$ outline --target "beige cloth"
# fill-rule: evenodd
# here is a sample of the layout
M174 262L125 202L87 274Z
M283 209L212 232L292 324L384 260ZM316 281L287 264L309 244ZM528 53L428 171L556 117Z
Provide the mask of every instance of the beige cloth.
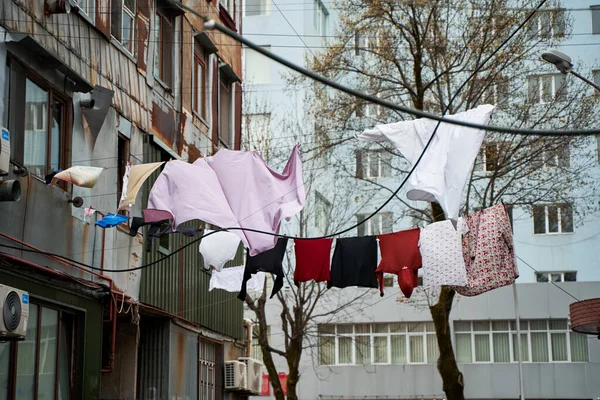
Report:
M126 191L126 197L120 204L117 212L134 204L138 193L142 185L149 176L165 162L158 162L156 163L152 163L136 165L132 166L129 175Z

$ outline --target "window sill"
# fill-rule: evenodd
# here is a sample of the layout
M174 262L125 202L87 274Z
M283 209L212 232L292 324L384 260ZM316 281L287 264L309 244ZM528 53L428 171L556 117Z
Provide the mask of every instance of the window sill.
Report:
M90 15L89 15L84 11L80 8L78 11L79 16L85 20L90 24L95 27L95 23Z
M159 84L167 93L171 93L172 91L171 87L166 83L159 78L159 77L155 75L154 78Z
M111 37L110 42L118 49L128 58L137 65L137 60L129 51L129 50L124 47L117 39L112 36Z
M204 118L199 114L195 111L192 111L193 115L208 129L210 129L210 127L208 123L205 118Z

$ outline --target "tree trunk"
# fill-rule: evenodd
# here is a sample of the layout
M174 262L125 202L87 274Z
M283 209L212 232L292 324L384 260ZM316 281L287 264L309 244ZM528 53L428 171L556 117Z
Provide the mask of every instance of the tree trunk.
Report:
M464 400L464 383L463 376L457 365L453 347L449 319L455 292L453 289L447 286L442 286L439 298L437 303L429 308L434 322L437 340L440 354L439 355L437 366L443 382L443 389L446 395L447 400ZM435 221L440 221L445 219L443 211L437 203L432 203L432 213Z

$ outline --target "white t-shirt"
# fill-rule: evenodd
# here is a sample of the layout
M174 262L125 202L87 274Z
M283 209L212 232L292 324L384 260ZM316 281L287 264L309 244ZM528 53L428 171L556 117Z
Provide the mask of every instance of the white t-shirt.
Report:
M238 266L236 267L230 267L222 269L221 271L213 270L212 273L209 285L209 291L216 289L221 289L230 292L236 293L240 291L245 267L243 266ZM265 272L259 272L252 275L251 279L247 282L247 291L262 291L264 287L265 277Z
M423 280L423 288L432 288L444 285L465 286L467 281L467 273L462 250L462 234L466 233L468 228L463 218L459 218L457 224L459 229L455 229L451 221L447 220L433 223L421 229L419 241L419 246L422 258Z
M407 196L411 200L422 200L430 202L437 202L443 209L447 218L456 221L458 217L463 190L470 171L484 139L485 131L446 123L441 123L431 144L409 180ZM413 166L416 162L439 121L424 118L382 125L378 125L373 129L364 131L357 138L368 141L380 141L389 140ZM495 107L491 105L482 105L474 109L452 115L446 115L447 118L484 125L488 123Z
M233 259L236 254L241 241L238 235L225 231L219 231L206 236L209 232L215 232L210 230L206 230L198 248L204 259L205 268L209 270L211 266L221 272L225 263Z

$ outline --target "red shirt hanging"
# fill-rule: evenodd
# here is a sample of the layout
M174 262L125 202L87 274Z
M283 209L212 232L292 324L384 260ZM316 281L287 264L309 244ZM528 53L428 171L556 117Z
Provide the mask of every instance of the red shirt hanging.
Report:
M327 238L326 239L306 240L294 240L294 247L296 258L296 264L294 274L294 283L298 286L300 282L306 282L312 280L320 282L330 281L330 253L333 239Z
M380 292L383 297L384 287L383 273L390 273L398 276L399 285L401 290L406 297L410 297L414 288L418 286L418 269L422 266L421 256L418 245L420 230L419 228L415 228L388 234L378 235L381 260L376 271L377 278L379 282Z

